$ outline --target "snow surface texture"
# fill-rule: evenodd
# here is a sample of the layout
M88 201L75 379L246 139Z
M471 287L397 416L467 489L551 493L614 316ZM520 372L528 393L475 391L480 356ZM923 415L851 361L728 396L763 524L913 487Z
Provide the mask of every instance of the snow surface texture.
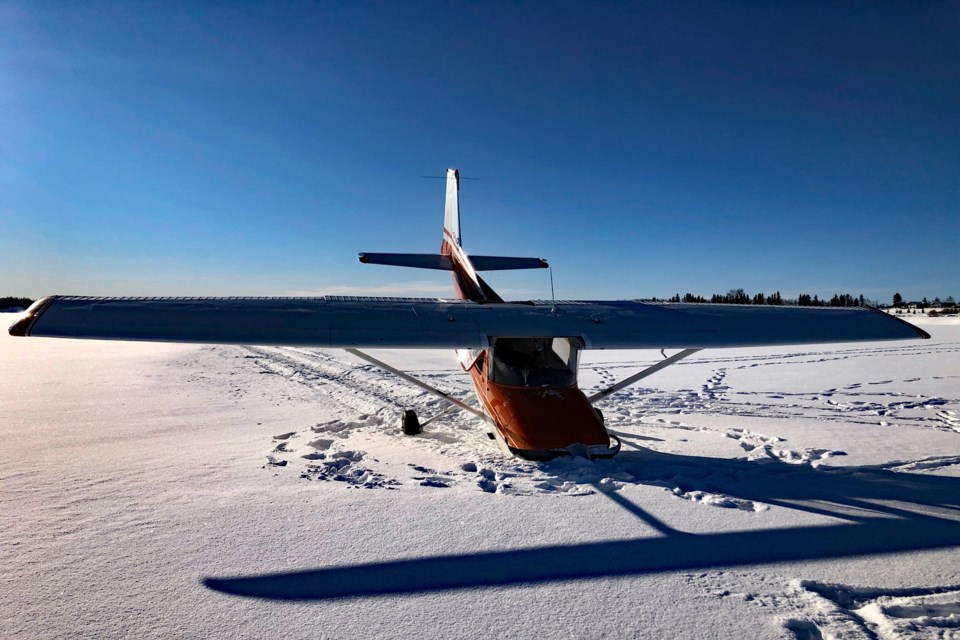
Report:
M566 459L538 465L502 455L471 416L448 412L412 438L399 434L400 410L415 408L422 420L443 412L443 402L339 351L256 347L208 347L0 338L0 562L0 637L75 638L178 637L389 638L561 637L960 638L960 323L942 318L923 322L932 341L702 352L597 405L625 446L613 461ZM380 351L373 354L439 387L471 398L469 382L449 352ZM587 352L580 385L589 392L660 360L659 352Z

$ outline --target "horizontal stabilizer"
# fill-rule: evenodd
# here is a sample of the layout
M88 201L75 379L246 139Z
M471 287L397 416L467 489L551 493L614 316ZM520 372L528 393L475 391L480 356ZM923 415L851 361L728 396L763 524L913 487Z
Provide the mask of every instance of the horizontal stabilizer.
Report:
M453 271L453 262L451 256L439 254L385 253L369 253L365 252L358 255L360 263ZM547 261L541 258L486 256L470 256L468 259L476 271L512 270L546 268L550 267Z
M432 254L392 253L365 253L359 253L359 262L367 264L373 264L442 270L453 270L453 263L450 255Z
M476 271L513 270L525 269L548 268L549 266L548 262L541 258L511 257L487 256L469 256L469 259Z

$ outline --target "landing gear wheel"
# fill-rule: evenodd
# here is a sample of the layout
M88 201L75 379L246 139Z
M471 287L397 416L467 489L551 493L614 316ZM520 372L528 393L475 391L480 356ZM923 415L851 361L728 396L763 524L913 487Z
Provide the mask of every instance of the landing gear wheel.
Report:
M403 414L401 424L404 435L416 435L422 433L422 428L415 411L413 410L405 410Z

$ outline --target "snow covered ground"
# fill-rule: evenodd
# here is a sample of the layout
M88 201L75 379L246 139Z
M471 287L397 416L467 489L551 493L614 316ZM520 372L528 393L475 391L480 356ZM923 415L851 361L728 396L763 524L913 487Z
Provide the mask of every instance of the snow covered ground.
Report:
M595 463L573 458L539 465L502 456L471 417L449 413L415 437L399 436L398 413L411 406L424 418L439 412L440 401L338 351L252 347L209 347L0 338L0 637L7 638L553 638L960 638L960 323L954 319L922 319L930 341L703 351L601 404L608 424L625 442L620 457ZM449 391L470 389L451 352L375 352ZM624 377L662 357L645 352L588 352L580 384L587 390Z

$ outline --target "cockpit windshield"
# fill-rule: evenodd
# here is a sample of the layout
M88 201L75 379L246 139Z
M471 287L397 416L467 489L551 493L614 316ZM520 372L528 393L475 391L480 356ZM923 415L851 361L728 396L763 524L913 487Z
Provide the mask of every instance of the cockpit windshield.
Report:
M496 338L493 350L493 365L488 372L492 381L504 385L526 387L569 387L576 383L577 362L579 347L579 340L564 337L548 338Z

